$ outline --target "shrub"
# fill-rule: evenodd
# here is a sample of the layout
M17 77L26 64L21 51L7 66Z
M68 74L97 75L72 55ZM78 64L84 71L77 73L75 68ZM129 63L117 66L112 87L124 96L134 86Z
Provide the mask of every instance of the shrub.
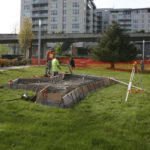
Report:
M14 66L18 66L19 64L19 63L18 59L13 59L11 63L13 67Z
M31 64L31 60L29 59L22 59L19 63L19 65L24 65Z
M8 59L0 59L0 67L9 66L10 66L10 63Z

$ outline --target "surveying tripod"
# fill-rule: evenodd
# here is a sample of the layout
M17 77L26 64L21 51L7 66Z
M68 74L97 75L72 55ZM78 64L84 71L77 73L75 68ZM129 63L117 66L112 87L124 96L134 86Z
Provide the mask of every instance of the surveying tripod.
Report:
M127 91L125 102L126 101L128 100L129 93L132 92L136 93L140 93L144 91L143 88L144 87L136 89L132 89L132 83L135 73L137 73L138 75L138 80L140 80L142 86L142 84L142 83L139 77L138 69L137 68L137 64L136 61L133 65L133 66L130 78Z

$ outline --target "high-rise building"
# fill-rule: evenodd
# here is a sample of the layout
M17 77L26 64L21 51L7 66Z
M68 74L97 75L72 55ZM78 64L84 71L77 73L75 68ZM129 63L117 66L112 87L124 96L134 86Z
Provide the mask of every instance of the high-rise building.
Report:
M106 30L107 26L108 26L109 22L110 11L114 9L111 8L98 8L100 9L96 9L97 13L97 17L99 18L97 24L98 22L98 25L97 32L100 33L105 30Z
M93 1L94 0L21 0L21 22L25 16L28 17L32 18L33 28L33 32L36 34L38 31L39 27L39 21L40 19L42 24L41 26L41 30L43 34L56 32L75 33L95 33L97 29L97 24L96 20L97 17L95 13L96 7Z
M140 8L138 9L114 9L110 11L109 23L112 23L110 22L115 21L119 23L122 28L123 28L128 32L132 33L137 32L150 32L150 8Z

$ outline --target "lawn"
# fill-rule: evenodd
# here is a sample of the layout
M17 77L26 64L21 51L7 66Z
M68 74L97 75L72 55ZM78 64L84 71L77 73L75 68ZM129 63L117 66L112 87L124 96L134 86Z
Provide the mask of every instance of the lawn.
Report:
M127 89L127 86L118 84L114 84L106 88L100 89L93 93L88 94L82 101L72 108L68 109L64 109L45 106L25 101L20 99L15 101L7 101L18 97L26 91L20 90L15 90L4 88L0 88L0 150L149 150L150 148L150 86L149 82L150 78L150 73L145 74L135 75L134 84L138 86L142 86L138 82L139 76L142 81L142 84L145 90L144 94L140 94L130 93L128 102L125 102L125 98ZM18 77L31 77L34 75L41 76L44 72L44 67L30 67L30 68L0 72L0 87L5 83ZM128 82L130 77L130 73L107 70L103 69L91 69L79 68L74 71L74 73L83 74L88 74L109 77L114 77L123 81ZM66 72L68 70L66 67L62 67L62 72ZM31 92L26 92L30 95L34 94Z

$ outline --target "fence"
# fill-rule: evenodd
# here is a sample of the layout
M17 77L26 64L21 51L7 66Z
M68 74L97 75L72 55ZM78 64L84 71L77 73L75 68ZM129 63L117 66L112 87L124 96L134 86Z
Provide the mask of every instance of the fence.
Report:
M91 60L93 59L88 58L85 58L81 59L74 59L76 66L77 67L88 67L90 65L99 65L106 64L110 64L109 62L103 63L105 62L95 61ZM60 64L65 65L66 65L69 60L69 58L58 58L60 63ZM38 59L36 58L31 58L31 65L38 65ZM131 61L129 62L118 62L114 64L133 64L134 62L135 61ZM41 65L45 65L46 64L46 60L45 59L41 59L40 62ZM148 64L150 64L150 60L144 60L144 64L150 65ZM136 60L138 65L139 63L140 65L140 60Z

